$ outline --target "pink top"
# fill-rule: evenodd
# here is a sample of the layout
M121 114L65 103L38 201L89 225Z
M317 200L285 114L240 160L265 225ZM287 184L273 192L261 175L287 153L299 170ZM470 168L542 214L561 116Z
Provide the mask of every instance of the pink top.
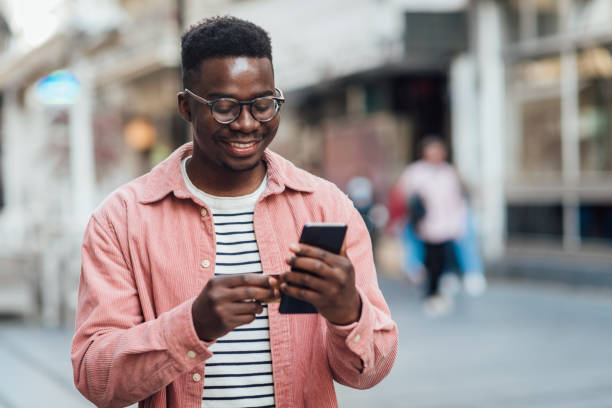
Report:
M101 407L124 406L140 400L143 407L201 407L205 360L211 356L210 343L200 341L194 330L191 313L192 302L215 272L215 237L210 210L187 190L181 174L180 161L191 153L191 143L180 148L149 173L118 189L94 213L85 232L82 250L82 266L75 333L71 353L76 387L90 400ZM355 268L357 286L363 303L360 321L347 326L333 326L319 315L280 315L274 302L268 306L275 396L277 407L337 407L332 379L355 388L371 388L389 373L396 357L398 340L397 328L377 284L369 236L361 218L348 199L335 185L297 168L277 154L267 150L264 157L267 164L268 184L255 209L254 227L264 273L277 274L289 269L283 260L289 255L288 245L297 241L305 222L344 222L348 224L347 253Z
M415 194L419 195L423 201L426 212L424 217L419 224L417 231L418 236L427 242L436 243L457 239L463 236L466 228L467 212L467 207L458 175L453 166L448 163L433 164L423 160L419 160L406 168L400 177L399 185L406 199Z

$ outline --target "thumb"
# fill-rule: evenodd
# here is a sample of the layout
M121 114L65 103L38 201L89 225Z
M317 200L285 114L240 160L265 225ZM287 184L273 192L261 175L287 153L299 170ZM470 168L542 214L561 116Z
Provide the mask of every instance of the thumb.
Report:
M346 257L346 236L345 238L340 251L340 255L344 257Z

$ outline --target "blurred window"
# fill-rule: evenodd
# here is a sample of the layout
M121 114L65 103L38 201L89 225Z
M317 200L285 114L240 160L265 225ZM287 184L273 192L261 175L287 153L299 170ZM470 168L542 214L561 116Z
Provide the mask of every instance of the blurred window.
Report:
M506 39L506 42L511 44L520 41L520 16L518 2L517 0L511 0L500 3L504 14L504 27Z
M535 4L535 10L537 22L537 37L545 37L557 34L559 33L559 0L534 0Z
M465 12L411 12L405 13L404 21L404 39L405 53L407 57L420 56L441 57L453 57L455 54L468 48L468 39L467 16Z
M593 47L579 52L578 67L580 82L579 103L580 125L580 158L581 170L587 178L589 173L607 171L612 171L612 124L611 120L612 114L612 56L609 48L601 47Z
M514 164L512 173L520 178L532 180L534 176L538 176L560 178L562 167L561 126L560 71L560 61L558 56L543 58L520 62L509 69L509 80L511 84L513 97L508 100L515 105L511 109L515 112L516 122L512 144L516 147L509 150L509 160Z
M612 204L604 205L600 204L596 205L585 205L580 205L580 234L583 241L590 241L594 242L603 241L612 241Z
M519 81L523 87L533 88L536 87L559 87L561 76L561 65L559 56L552 57L547 57L525 61L515 66L514 71L515 79Z
M560 30L559 17L559 0L507 0L502 5L506 19L506 29L507 39L511 42L525 41L552 36L558 34Z
M558 239L561 240L563 232L563 209L561 203L555 203L551 204L512 204L507 206L507 231L509 239L510 238Z
M372 113L380 111L385 109L385 99L383 89L376 85L369 85L365 87L365 107L366 113Z
M573 31L583 31L605 29L609 26L610 20L612 20L612 1L608 0L573 0L572 4L573 8L571 15L570 28Z
M561 155L561 130L560 125L561 105L559 97L540 100L524 102L521 107L522 125L522 144L521 155L522 163L521 170L525 173L560 173L562 168Z

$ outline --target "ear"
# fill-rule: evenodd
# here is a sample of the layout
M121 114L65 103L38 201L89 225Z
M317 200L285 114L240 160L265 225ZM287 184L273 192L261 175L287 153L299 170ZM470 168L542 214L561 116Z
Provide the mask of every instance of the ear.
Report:
M183 92L179 92L177 95L177 99L178 109L181 116L186 121L191 123L192 119L191 110L186 94Z

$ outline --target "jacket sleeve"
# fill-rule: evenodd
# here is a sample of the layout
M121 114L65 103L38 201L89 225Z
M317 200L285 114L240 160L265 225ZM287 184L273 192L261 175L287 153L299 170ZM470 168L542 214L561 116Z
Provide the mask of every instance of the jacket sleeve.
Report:
M364 223L357 211L351 205L347 236L347 254L354 267L357 288L362 302L361 318L351 325L339 326L327 322L327 346L328 360L335 380L347 386L363 389L372 387L378 383L389 373L396 358L398 343L398 335L397 326L391 318L389 309L378 287L370 237Z
M211 355L207 348L208 344L199 340L193 326L191 314L192 298L150 321L144 321L135 280L129 264L129 257L122 251L116 231L103 217L92 217L86 229L82 247L82 265L78 297L76 328L71 351L75 385L84 396L99 407L114 407L125 406L144 399L159 391L181 374L194 368Z

